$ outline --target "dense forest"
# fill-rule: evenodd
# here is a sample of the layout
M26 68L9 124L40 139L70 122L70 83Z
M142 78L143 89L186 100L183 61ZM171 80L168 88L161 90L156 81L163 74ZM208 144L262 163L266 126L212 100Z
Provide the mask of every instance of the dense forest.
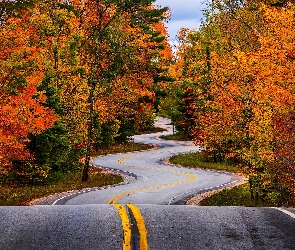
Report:
M0 1L0 4L0 166L0 175L10 180L29 181L39 179L46 179L51 173L83 170L83 180L87 181L87 173L92 149L117 142L126 143L132 135L151 129L155 120L155 112L171 118L178 130L187 134L198 145L202 145L208 155L216 161L226 160L239 166L248 177L253 199L270 200L279 205L286 204L295 194L295 83L295 7L293 1L279 0L215 0L208 2L201 27L197 30L181 29L178 34L179 46L174 56L169 44L166 24L170 16L169 8L154 5L152 0L77 0Z
M205 12L205 19L199 30L191 30L183 29L178 33L180 44L175 64L171 66L170 73L176 80L173 84L169 84L167 88L168 94L162 102L162 107L179 127L187 133L196 143L205 147L207 153L216 161L226 160L239 165L249 177L252 199L270 200L279 205L284 204L294 196L295 188L295 150L294 146L295 120L295 41L294 37L295 13L295 7L293 2L281 0L214 0L209 3Z
M20 1L1 1L0 26L0 96L0 175L12 180L30 181L45 178L52 173L74 171L81 168L81 164L85 161L83 180L86 181L91 149L116 142L122 143L128 141L132 135L150 129L155 121L154 104L156 100L155 91L165 77L172 55L168 42L165 23L169 16L168 9L154 6L151 0L139 1L88 0L76 1L18 0Z

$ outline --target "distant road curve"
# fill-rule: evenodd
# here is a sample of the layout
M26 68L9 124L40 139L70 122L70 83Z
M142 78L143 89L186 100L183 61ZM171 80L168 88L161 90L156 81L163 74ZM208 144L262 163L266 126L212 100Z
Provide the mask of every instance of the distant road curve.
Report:
M169 205L176 204L184 204L188 199L197 194L210 190L214 190L234 185L242 181L244 177L230 173L197 169L192 169L173 166L163 163L163 160L177 154L200 151L200 148L196 146L190 141L181 141L165 140L159 139L160 135L172 134L172 126L169 119L159 117L155 125L167 129L167 131L158 133L138 135L134 136L134 142L150 144L157 146L157 149L144 151L110 155L99 157L93 160L92 164L105 168L119 171L136 176L136 181L129 184L110 188L81 193L73 193L54 201L54 205L70 205L93 204L112 204L117 203L126 204L130 203L137 204Z

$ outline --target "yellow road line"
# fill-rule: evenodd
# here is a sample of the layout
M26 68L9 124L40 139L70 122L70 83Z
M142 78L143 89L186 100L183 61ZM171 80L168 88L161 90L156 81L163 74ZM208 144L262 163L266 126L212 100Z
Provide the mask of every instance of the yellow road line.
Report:
M132 204L127 204L127 205L130 209L135 219L139 234L139 242L140 250L148 250L148 245L147 232L144 220L139 209L134 205ZM122 222L123 234L124 232L123 239L123 250L131 250L131 239L132 235L130 222L129 217L127 211L123 205L119 204L113 204L117 209Z
M132 167L149 169L154 170L170 172L188 176L189 177L187 180L170 183L154 186L137 189L122 193L115 196L110 199L107 203L108 204L114 204L120 199L125 196L143 191L155 189L160 189L168 187L172 187L178 185L180 185L195 181L196 180L196 176L195 175L188 172L181 171L177 170L171 170L163 168L159 168L143 166L139 166L135 164L129 164L123 161L140 155L146 155L141 153L137 153L139 154L132 155L128 155L117 160L116 161L120 164L127 166L131 166ZM145 153L147 154L151 154L149 153ZM165 150L168 151L170 150Z
M114 204L114 205L117 209L122 222L123 234L124 232L123 241L123 250L131 250L131 227L128 215L126 210L122 205L118 204Z
M135 205L131 204L127 204L127 205L130 209L131 210L136 221L137 227L138 227L139 235L140 243L139 241L140 249L141 250L148 250L147 229L146 231L145 223L140 211Z
M111 198L107 203L108 204L114 204L120 199L125 196L143 191L151 190L156 189L160 189L173 186L185 184L193 181L196 180L196 176L193 174L192 174L185 172L175 170L157 169L158 170L163 170L169 172L174 172L180 174L185 175L189 177L189 179L182 181L178 181L173 183L169 183L155 186L147 187L142 188L129 191L119 194Z

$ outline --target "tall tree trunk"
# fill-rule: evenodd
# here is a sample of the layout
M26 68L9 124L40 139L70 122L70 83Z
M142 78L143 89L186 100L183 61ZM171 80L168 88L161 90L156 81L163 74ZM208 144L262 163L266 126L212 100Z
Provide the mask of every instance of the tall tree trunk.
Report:
M84 168L83 167L82 181L84 182L88 181L89 171L90 156L92 147L93 128L93 122L94 104L94 93L96 85L96 81L92 79L91 82L91 88L89 98L89 106L90 104L89 113L89 118L87 142L87 148L86 152Z

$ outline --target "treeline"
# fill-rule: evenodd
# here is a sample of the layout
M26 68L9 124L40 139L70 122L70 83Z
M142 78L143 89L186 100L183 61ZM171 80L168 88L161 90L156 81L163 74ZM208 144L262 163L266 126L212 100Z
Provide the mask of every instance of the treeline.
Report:
M227 160L239 165L248 175L253 200L269 200L279 205L286 204L294 199L295 187L295 41L295 5L291 2L282 0L256 1L237 1L215 0L209 5L204 13L205 19L199 30L192 30L182 29L179 33L180 44L177 60L170 70L171 74L178 80L174 83L169 85L169 94L161 103L162 107L175 122L199 144L204 145L208 154L216 161Z
M154 91L165 77L172 55L170 47L166 40L167 36L165 22L169 16L168 9L155 6L152 0L125 1L107 0L62 1L29 0L25 1L0 1L0 24L0 175L8 180L15 180L26 182L41 180L53 173L70 171L81 169L81 158L86 159L83 178L86 181L91 149L117 142L126 142L134 134L152 128L154 121L154 105L156 98Z

